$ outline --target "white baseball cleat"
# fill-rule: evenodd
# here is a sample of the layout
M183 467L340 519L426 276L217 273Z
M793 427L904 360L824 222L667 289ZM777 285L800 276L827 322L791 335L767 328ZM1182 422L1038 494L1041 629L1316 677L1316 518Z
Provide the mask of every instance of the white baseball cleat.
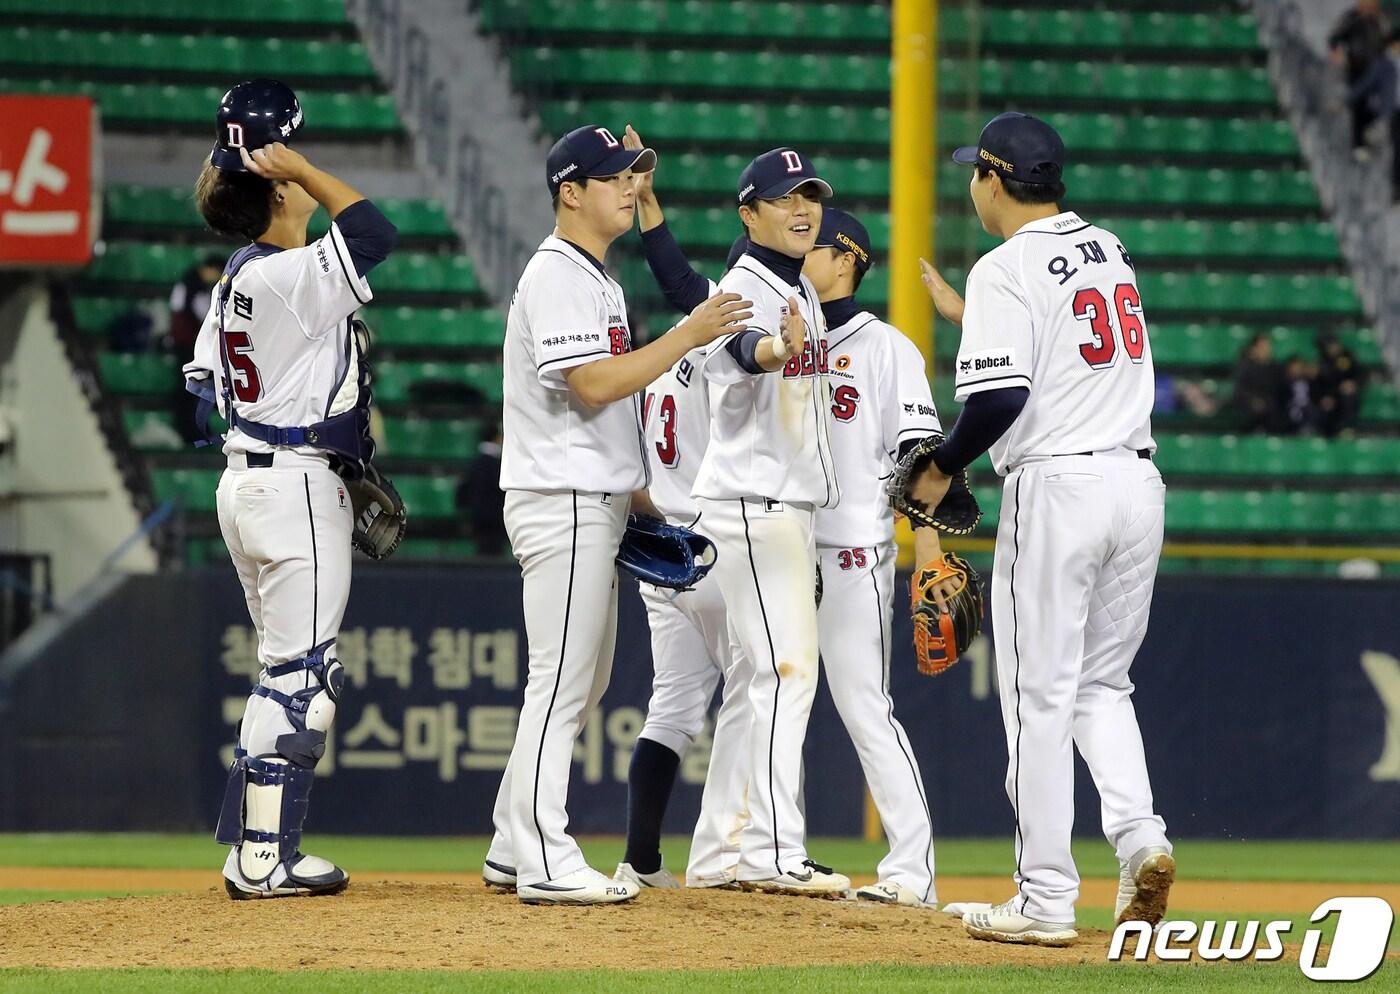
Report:
M613 876L614 880L632 882L643 888L670 889L678 889L682 886L675 876L663 866L658 871L651 873L641 873L635 870L630 863L622 862L618 866Z
M640 885L629 881L611 879L595 869L586 866L561 877L535 884L517 886L517 896L522 903L535 904L590 905L599 904L613 904L633 900L641 890Z
M831 899L844 899L851 885L849 878L807 858L797 867L785 871L773 877L757 880L739 880L740 887L747 891L819 897Z
M994 906L991 902L980 902L970 901L968 902L956 902L944 904L941 909L943 912L960 917L971 912L987 912Z
M515 892L517 888L516 868L495 862L488 859L484 863L482 874L483 881L488 888L503 892Z
M329 861L319 857L298 853L290 859L278 865L269 877L257 883L248 882L239 868L237 856L238 848L232 847L223 872L226 893L232 900L246 900L302 896L320 896L337 894L345 890L349 882L349 876L345 871Z
M964 928L974 938L1000 942L1059 947L1071 945L1079 936L1073 924L1044 922L1026 916L1015 908L1019 898L1014 898L1004 904L993 906L989 910L968 912L961 917Z
M871 901L891 905L928 910L938 910L936 902L925 902L913 891L904 885L894 882L878 881L855 890L855 895L858 900Z
M1169 892L1175 877L1175 860L1165 846L1148 846L1139 850L1125 863L1120 865L1120 878L1115 910L1115 926L1126 921L1143 921L1155 927L1164 918Z
M737 866L732 866L725 869L721 876L695 876L687 874L685 885L687 888L700 889L715 889L736 890L741 889L737 880Z

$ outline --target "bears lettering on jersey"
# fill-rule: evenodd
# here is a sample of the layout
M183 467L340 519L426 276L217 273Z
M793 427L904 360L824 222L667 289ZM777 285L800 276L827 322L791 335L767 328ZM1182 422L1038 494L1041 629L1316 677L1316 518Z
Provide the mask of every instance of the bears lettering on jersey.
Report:
M825 375L829 370L827 345L824 339L819 344L819 348L814 348L814 342L807 341L801 354L789 358L782 371L783 378L811 377L819 373Z
M608 329L610 352L615 356L630 352L630 333L627 327L621 323L621 318L615 315L610 317L610 325Z

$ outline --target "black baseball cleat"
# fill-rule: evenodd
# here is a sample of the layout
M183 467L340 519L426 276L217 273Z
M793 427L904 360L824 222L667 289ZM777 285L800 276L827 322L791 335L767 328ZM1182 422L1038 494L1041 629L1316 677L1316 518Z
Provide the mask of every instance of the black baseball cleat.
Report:
M282 864L265 880L257 884L247 882L238 870L236 860L231 861L233 876L229 876L230 870L226 865L224 880L226 893L232 900L253 900L271 898L306 896L326 896L340 893L348 887L349 877L346 871L322 858L298 853Z

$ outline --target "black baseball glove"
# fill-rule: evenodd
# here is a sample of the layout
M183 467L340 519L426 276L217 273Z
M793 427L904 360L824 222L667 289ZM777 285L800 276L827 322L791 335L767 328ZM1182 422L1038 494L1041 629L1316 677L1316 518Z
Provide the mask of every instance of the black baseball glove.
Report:
M940 434L932 434L920 440L906 451L897 463L886 485L886 493L894 510L906 515L915 527L923 526L932 527L949 534L962 535L970 533L981 518L981 509L969 487L965 470L957 472L951 479L949 489L935 509L912 498L910 491L913 483L932 463L932 452L945 438Z
M346 480L344 484L352 502L354 525L352 536L352 546L374 560L386 559L397 549L406 531L407 510L402 499L393 484L371 464L365 464L363 476Z

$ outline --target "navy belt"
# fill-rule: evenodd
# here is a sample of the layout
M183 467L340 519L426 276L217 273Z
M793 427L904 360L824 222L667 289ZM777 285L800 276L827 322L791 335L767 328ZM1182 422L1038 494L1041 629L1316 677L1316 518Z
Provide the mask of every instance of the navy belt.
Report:
M1136 454L1139 459L1150 460L1151 456L1151 450L1143 448L1143 449L1136 450ZM1073 455L1086 456L1092 456L1097 453L1090 451L1084 451L1086 452L1073 453Z
M269 468L273 466L275 453L247 453L245 457L247 468Z

